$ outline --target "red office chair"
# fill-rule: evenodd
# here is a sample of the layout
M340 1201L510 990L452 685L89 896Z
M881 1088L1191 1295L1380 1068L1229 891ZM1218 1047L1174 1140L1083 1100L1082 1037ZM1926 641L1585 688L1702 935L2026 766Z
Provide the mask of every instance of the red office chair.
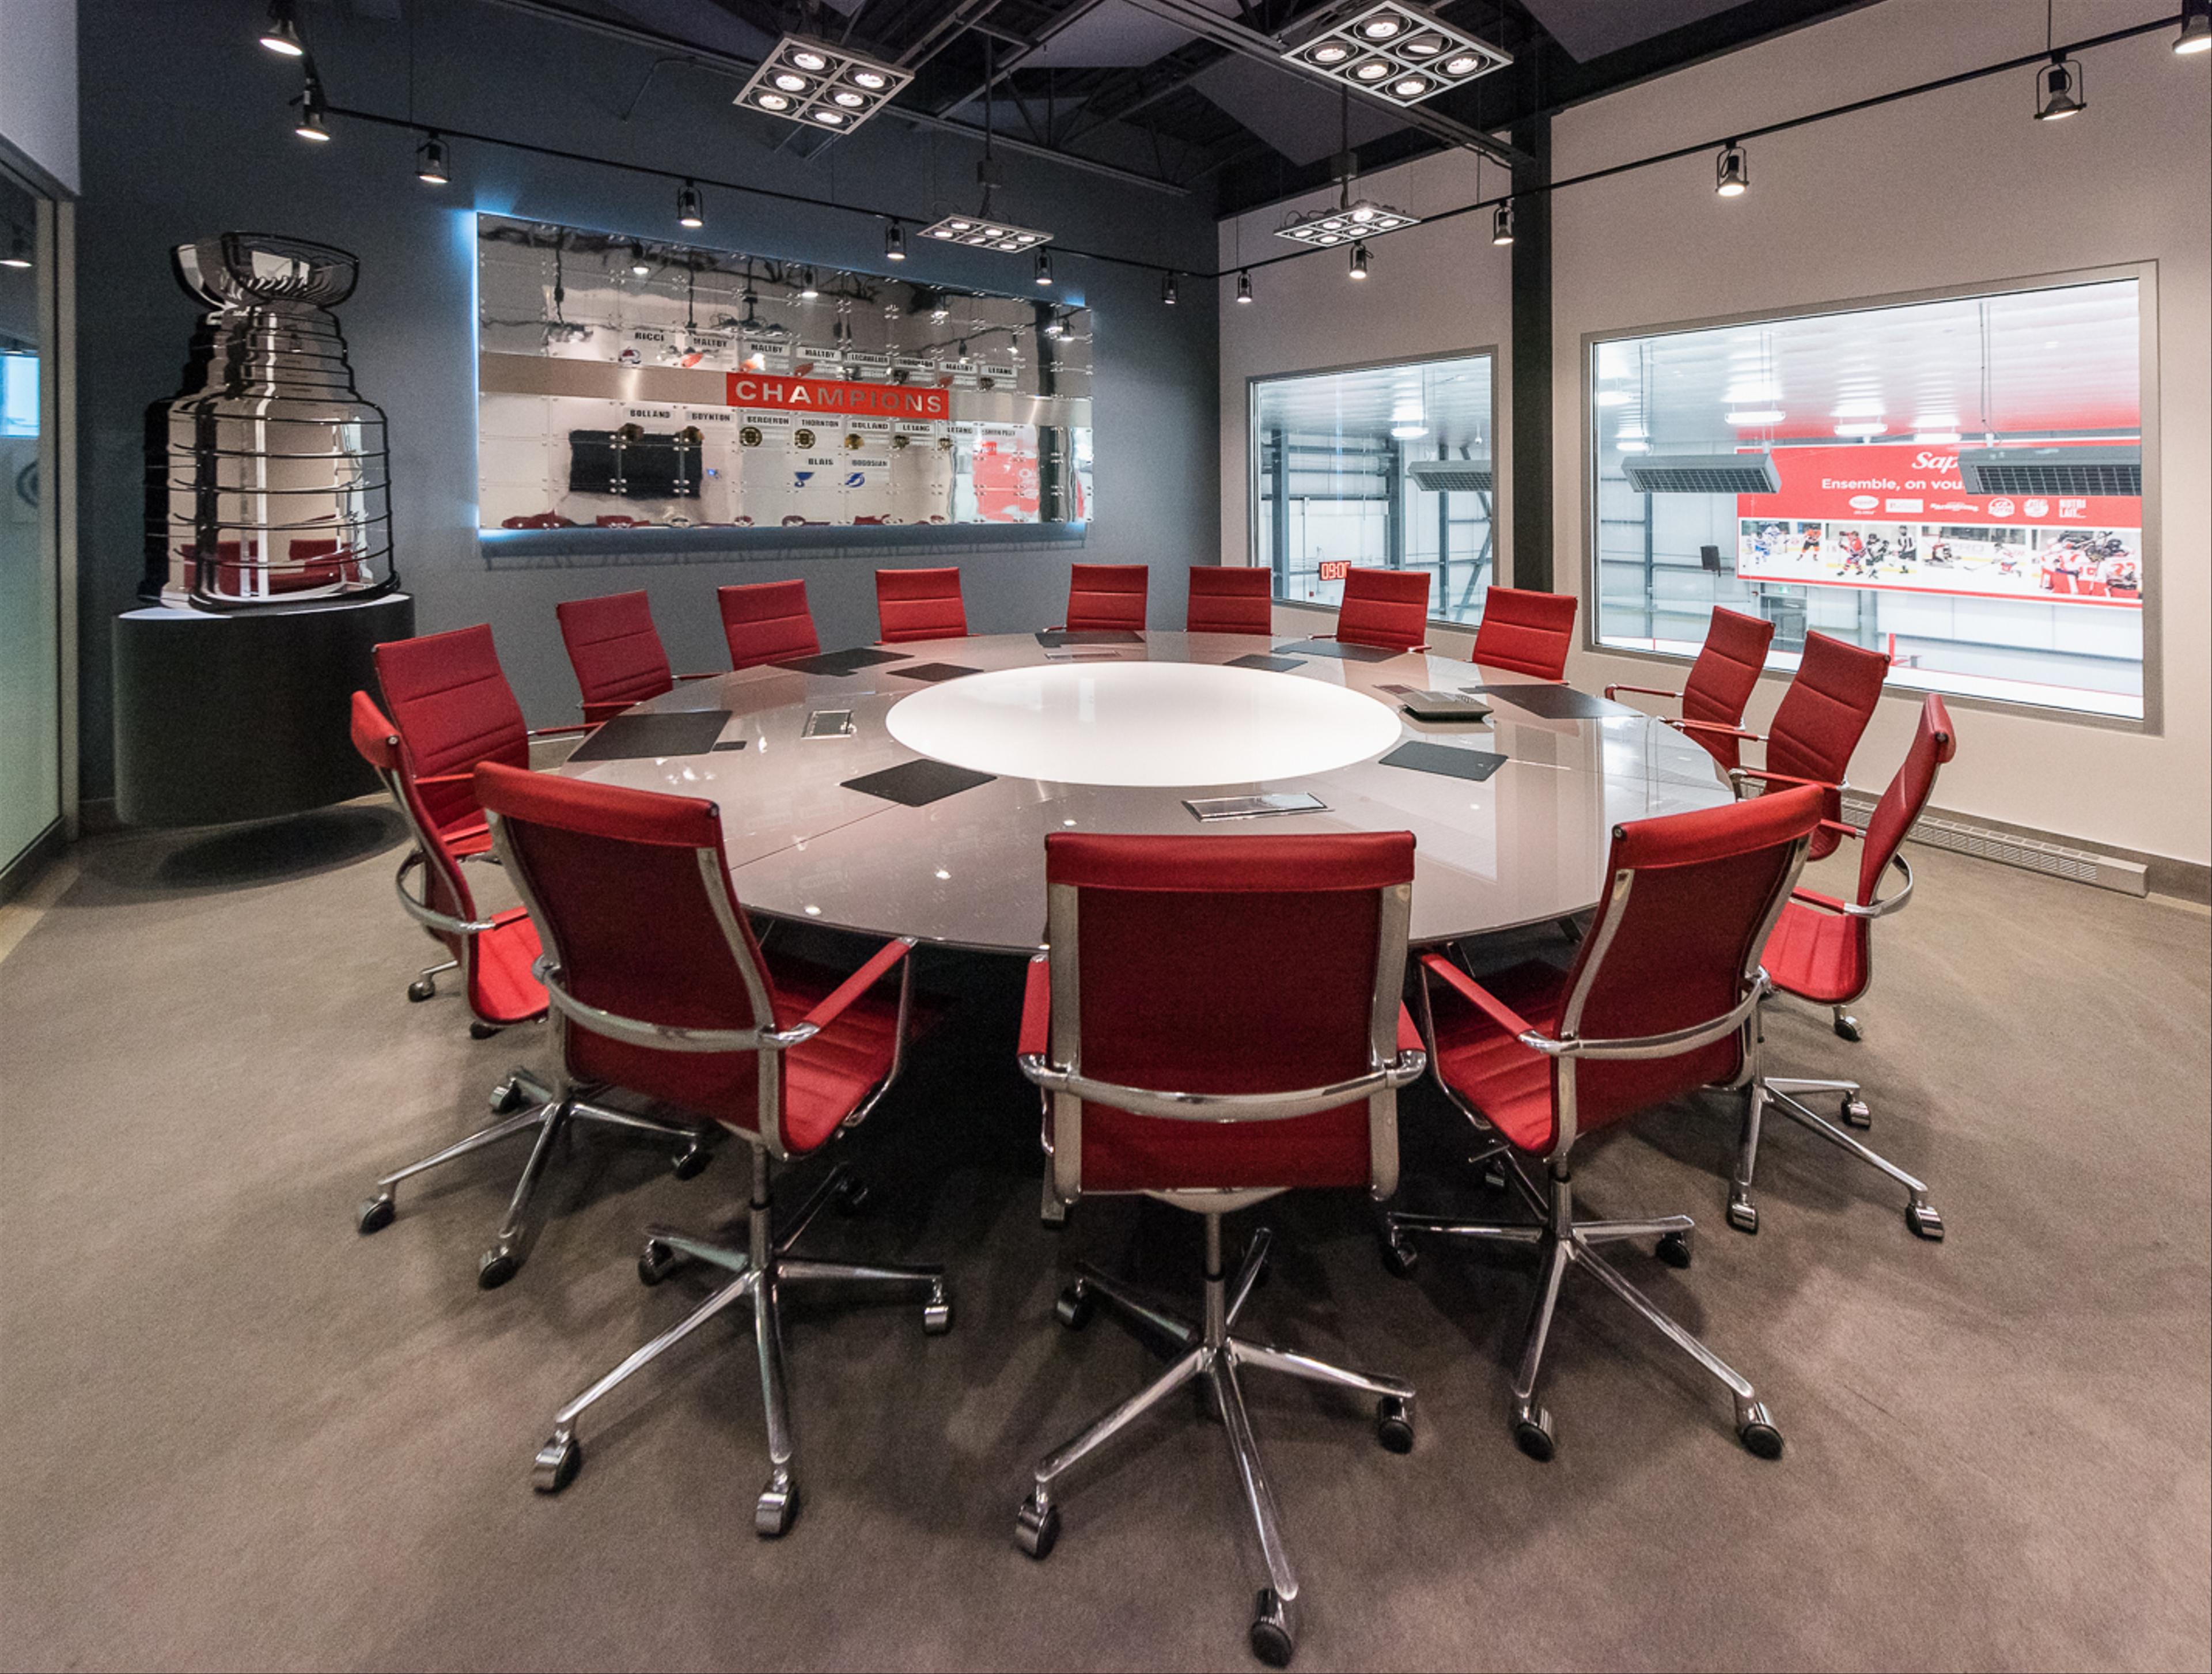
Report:
M1739 765L1741 740L1755 736L1741 727L1742 715L1765 664L1766 650L1775 631L1773 623L1716 606L1705 642L1680 691L1618 684L1607 685L1603 693L1608 700L1623 691L1680 700L1680 717L1662 717L1704 747L1725 769Z
M1070 592L1064 629L1069 631L1099 630L1142 630L1146 624L1150 569L1143 564L1075 564L1071 567Z
M402 906L449 951L461 971L479 1037L545 1014L548 996L531 969L541 953L538 934L524 907L483 917L473 899L459 857L441 838L426 814L423 795L397 731L365 691L353 697L351 732L356 746L384 781L412 831L416 844L394 880ZM478 1284L490 1289L514 1276L526 1256L526 1214L556 1131L568 1115L683 1141L675 1161L679 1178L690 1178L704 1166L708 1158L696 1133L624 1114L579 1105L563 1112L555 1094L526 1068L518 1066L491 1095L492 1109L501 1119L467 1138L385 1176L356 1210L356 1229L365 1236L380 1231L396 1218L394 1187L404 1180L516 1135L535 1131L538 1137L494 1244L479 1262ZM421 898L409 892L408 875L419 867L424 874Z
M1556 681L1563 678L1578 604L1573 595L1493 586L1486 588L1484 608L1469 660L1476 663Z
M379 644L372 652L389 720L386 728L400 738L407 778L422 825L457 859L487 855L491 837L475 798L471 773L478 760L491 759L527 767L531 740L588 731L583 724L530 730L502 672L489 625ZM425 1001L434 995L436 977L456 965L450 960L423 970L407 989L410 1001Z
M671 691L678 679L690 680L710 677L703 674L673 675L652 617L647 594L641 591L560 602L556 609L567 653L579 685L585 723L594 726L635 704Z
M1784 695L1765 737L1765 770L1731 768L1730 778L1741 795L1747 782L1756 779L1768 787L1811 783L1825 787L1824 824L1814 835L1810 858L1819 861L1834 851L1840 839L1836 833L1849 762L1878 703L1889 665L1887 656L1815 631L1807 635L1799 669ZM1857 1038L1839 1007L1835 1026L1845 1038Z
M738 1250L665 1228L650 1229L638 1271L647 1285L693 1260L720 1270L721 1281L705 1302L562 1408L533 1466L533 1486L548 1494L565 1488L582 1464L574 1424L584 1409L737 1301L750 1301L765 1406L771 1476L756 1506L755 1532L774 1537L789 1529L799 1505L783 1376L780 1291L904 1286L923 1293L925 1330L944 1332L952 1316L940 1269L851 1265L798 1258L788 1252L811 1216L830 1198L850 1195L842 1168L833 1171L784 1227L771 1226L769 1159L809 1154L866 1116L900 1071L910 1017L910 940L891 940L849 977L764 953L728 876L718 807L712 802L486 765L478 782L502 855L538 924L545 951L538 968L557 1017L562 1111L576 1111L576 1088L609 1084L715 1121L753 1147L749 1243Z
M1912 873L1899 848L1932 794L1939 768L1954 758L1956 746L1942 698L1929 694L1909 753L1863 828L1824 821L1838 837L1849 836L1863 843L1856 893L1849 903L1801 887L1794 892L1765 947L1763 963L1774 989L1831 1007L1855 1040L1859 1026L1846 1011L1871 985L1871 922L1903 907L1912 894ZM1906 1188L1909 1196L1905 1217L1913 1233L1933 1242L1943 1238L1943 1223L1921 1182L1808 1108L1799 1095L1820 1093L1840 1097L1843 1123L1859 1129L1871 1125L1871 1117L1855 1081L1767 1076L1762 1087L1778 1110ZM1755 1098L1747 1113L1728 1210L1729 1223L1747 1233L1758 1231L1758 1211L1749 1197L1759 1139L1760 1100ZM1904 879L1901 889L1886 899L1876 898L1881 876L1893 865Z
M1426 612L1431 578L1426 572L1352 568L1347 569L1334 639L1404 652L1425 649Z
M741 670L769 663L817 656L821 648L803 580L718 587L717 596L733 669Z
M1189 567L1186 630L1192 633L1235 633L1272 636L1272 571L1255 566L1206 565Z
M1760 953L1803 864L1808 837L1820 819L1820 791L1807 787L1789 794L1614 826L1605 894L1570 971L1526 963L1484 985L1436 953L1422 955L1424 1030L1438 1085L1509 1163L1505 1172L1539 1214L1540 1225L1498 1225L1394 1213L1386 1217L1386 1258L1395 1271L1410 1272L1415 1254L1403 1236L1409 1230L1539 1248L1540 1278L1513 1385L1512 1423L1517 1446L1540 1462L1553 1454L1552 1421L1537 1400L1539 1378L1562 1282L1571 1267L1585 1269L1731 1391L1739 1440L1758 1457L1778 1458L1783 1440L1750 1383L1648 1300L1599 1255L1601 1244L1656 1235L1662 1260L1687 1267L1693 1221L1682 1214L1623 1220L1577 1220L1570 1183L1570 1159L1577 1138L1706 1084L1755 1087ZM1522 1156L1547 1165L1549 1190L1540 1192L1522 1171Z
M1292 1652L1297 1591L1240 1389L1243 1371L1279 1373L1377 1398L1378 1439L1394 1452L1412 1447L1413 1389L1399 1380L1345 1370L1231 1333L1266 1263L1269 1232L1251 1238L1234 1281L1224 1284L1220 1215L1294 1188L1362 1187L1387 1198L1396 1181L1395 1090L1422 1072L1417 1037L1401 1002L1415 845L1411 832L1323 837L1125 837L1054 833L1047 838L1048 953L1031 962L1019 1050L1022 1071L1044 1092L1052 1176L1059 1196L1142 1193L1204 1216L1206 1262L1202 1324L1176 1318L1088 1268L1059 1299L1058 1318L1079 1328L1101 1300L1174 1343L1177 1358L1164 1373L1036 1466L1034 1490L1018 1512L1017 1543L1034 1558L1047 1556L1060 1531L1054 1488L1062 1475L1176 1389L1199 1379L1218 1403L1270 1576L1250 1632L1255 1653L1279 1666Z
M907 569L878 569L876 575L882 643L894 643L920 640L967 636L968 630L957 567Z

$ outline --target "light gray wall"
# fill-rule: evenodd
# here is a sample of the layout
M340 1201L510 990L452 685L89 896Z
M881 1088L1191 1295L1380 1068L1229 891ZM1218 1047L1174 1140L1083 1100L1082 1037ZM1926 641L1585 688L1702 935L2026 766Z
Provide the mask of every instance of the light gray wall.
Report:
M0 0L0 140L72 194L80 189L77 91L77 21L76 0Z
M1217 551L1215 318L1201 298L1163 308L1157 273L1064 257L1059 292L1096 311L1096 520L1079 541L993 528L941 552L883 543L894 531L806 532L796 545L701 551L690 541L528 557L480 549L476 535L472 208L672 240L674 182L453 141L454 183L431 189L413 178L413 134L332 119L335 141L315 148L289 132L299 71L253 43L264 9L249 0L100 5L100 51L83 53L85 101L104 117L87 128L79 248L86 795L105 796L111 782L109 620L133 605L143 564L143 412L176 387L195 313L168 271L171 246L224 228L289 234L339 245L362 258L360 289L339 313L362 391L391 420L397 558L424 632L489 621L508 673L534 725L574 719L576 697L552 612L559 600L644 587L678 668L726 667L712 590L725 581L803 576L825 645L862 643L875 635L872 572L878 564L959 563L973 627L987 632L1059 621L1070 560L1152 563L1152 618L1181 621L1186 564L1212 562ZM473 0L416 0L413 111L419 120L805 194L819 204L787 204L706 187L708 224L692 241L834 265L881 268L881 223L830 208L839 198L931 217L973 203L977 145L879 120L811 164L770 148L782 136L729 106L735 82L682 64L660 68L629 121L621 120L655 54ZM1210 266L1213 230L1206 205L1008 155L1001 212L1055 230L1067 243L1181 267ZM409 103L407 28L312 5L302 20L333 103L404 116ZM973 252L926 251L916 242L902 277L1018 291L1027 265Z

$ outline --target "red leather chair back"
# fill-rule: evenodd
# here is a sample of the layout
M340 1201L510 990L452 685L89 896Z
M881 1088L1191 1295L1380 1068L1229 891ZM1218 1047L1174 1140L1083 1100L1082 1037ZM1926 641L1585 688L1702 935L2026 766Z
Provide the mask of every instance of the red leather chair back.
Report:
M1563 679L1579 601L1571 595L1492 586L1486 589L1484 609L1471 654L1473 662L1552 680Z
M1768 729L1764 766L1771 772L1838 785L1844 781L1852 755L1879 701L1888 667L1887 657L1816 631L1808 633L1800 667ZM1833 851L1839 839L1824 831L1816 834L1811 854L1817 860ZM1825 813L1832 819L1841 816L1840 793L1831 793Z
M1881 878L1931 797L1940 768L1952 760L1955 753L1955 740L1946 706L1939 694L1926 695L1915 735L1905 758L1869 818L1865 830L1856 899L1860 904L1872 904ZM1855 919L1863 935L1870 920Z
M530 746L525 718L500 666L489 626L477 625L448 632L379 644L373 654L385 705L405 752L410 779L417 788L425 819L432 830L442 832L475 823L480 816L470 774L479 762L489 760L527 769Z
M631 705L670 691L674 684L670 665L652 618L647 594L642 591L560 602L556 610L567 652L580 691L585 721L600 722Z
M1152 837L1054 833L1046 839L1055 997L1071 972L1080 1000L1071 1043L1055 1003L1052 1054L1093 1079L1152 1091L1244 1093L1322 1087L1368 1073L1379 993L1395 1025L1403 980L1402 951L1378 971L1386 893L1411 888L1415 841L1410 832L1324 836ZM1365 1099L1310 1116L1200 1123L1082 1105L1079 1189L1086 1191L1365 1185L1395 1177L1395 1129L1382 1155Z
M1686 679L1680 698L1682 718L1737 727L1757 684L1775 628L1772 623L1717 606L1712 614L1705 642ZM1741 740L1732 736L1690 729L1687 734L1725 768L1741 764Z
M887 643L946 637L965 637L968 630L957 567L910 569L878 569L876 573L881 642Z
M1272 636L1272 571L1257 566L1207 565L1189 568L1186 629L1191 633L1239 633Z
M479 796L497 823L501 849L567 991L586 1004L640 1022L701 1030L741 1030L797 1023L800 1010L779 1001L759 947L726 872L719 810L714 802L486 765L477 772ZM598 1033L558 1011L566 1069L576 1080L608 1082L762 1135L774 1150L782 1149L781 1107L772 1077L764 1093L759 1051L695 1052L644 1046Z
M1424 643L1426 636L1426 613L1431 579L1426 572L1352 568L1347 573L1335 631L1336 639L1402 651Z
M1642 1038L1694 1028L1728 1014L1746 996L1767 937L1802 867L1805 843L1822 815L1820 792L1802 788L1705 810L1626 823L1613 828L1606 891L1564 989L1568 997L1559 1027L1589 1040ZM1644 1108L1707 1085L1733 1081L1741 1069L1744 1040L1741 1031L1673 1056L1651 1059L1553 1059L1555 1110L1561 1077L1572 1074L1577 1134L1609 1125Z
M815 656L821 650L803 579L720 587L716 594L733 669L740 670L771 662Z
M1070 630L1142 630L1146 625L1149 568L1140 564L1075 564L1072 566L1066 628Z

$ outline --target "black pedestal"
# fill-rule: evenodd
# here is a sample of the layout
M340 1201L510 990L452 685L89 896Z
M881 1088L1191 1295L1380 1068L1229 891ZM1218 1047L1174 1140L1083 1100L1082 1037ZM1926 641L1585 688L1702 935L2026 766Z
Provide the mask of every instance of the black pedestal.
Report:
M126 612L113 623L118 816L126 825L174 826L236 822L300 813L377 789L379 782L349 742L349 704L355 690L377 691L371 654L374 645L412 636L415 604L409 594L394 594L362 602L265 613L222 614L155 606Z

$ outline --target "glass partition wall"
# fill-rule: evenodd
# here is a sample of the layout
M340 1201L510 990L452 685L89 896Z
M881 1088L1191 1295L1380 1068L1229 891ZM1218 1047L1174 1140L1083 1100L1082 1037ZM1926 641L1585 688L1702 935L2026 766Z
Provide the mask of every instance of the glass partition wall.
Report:
M1774 621L1773 667L1794 667L1807 630L1818 630L1889 654L1894 685L2130 720L2144 716L2144 602L2157 583L2142 536L2140 283L2130 277L1595 341L1589 360L1596 638L1601 644L1691 657L1717 604Z
M1462 624L1479 620L1484 587L1493 580L1492 356L1480 353L1417 362L1254 380L1250 387L1251 561L1272 568L1275 599L1334 606L1340 602L1345 573L1352 566L1426 570L1432 577L1430 616Z
M49 320L52 285L50 215L41 216L41 200L0 168L0 899L22 881L40 841L52 833L62 816L58 545L50 486L56 479Z

